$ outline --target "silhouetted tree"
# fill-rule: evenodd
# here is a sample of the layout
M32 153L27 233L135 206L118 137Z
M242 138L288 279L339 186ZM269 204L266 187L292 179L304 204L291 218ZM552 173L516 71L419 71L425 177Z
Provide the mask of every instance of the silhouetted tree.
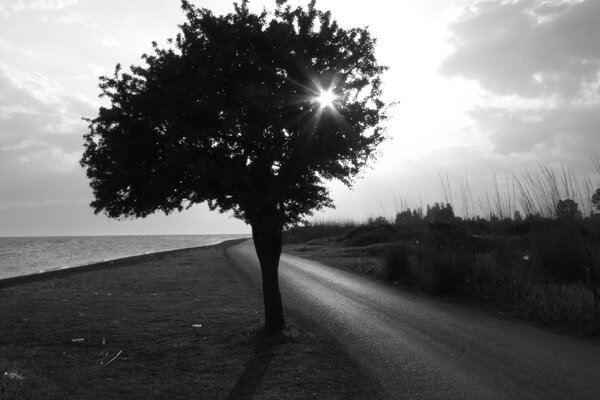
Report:
M598 188L592 196L592 198L591 200L596 209L596 211L600 211L600 188Z
M404 211L398 212L396 215L395 220L395 224L398 226L407 226L411 224L413 220L413 215L410 209L408 208Z
M581 212L578 209L578 204L574 200L570 199L563 200L559 200L556 206L556 214L557 218L562 219L573 219L577 217L581 216Z
M401 227L412 229L418 227L422 220L422 209L413 209L412 211L408 208L403 211L396 214L395 221L395 225Z
M435 222L452 223L454 220L454 213L451 204L447 203L447 204L435 202L433 206L427 205L427 212L425 218L428 222Z
M348 185L367 162L373 158L376 147L383 139L381 123L386 117L380 89L380 77L385 68L377 64L374 54L375 41L365 28L342 29L328 13L316 10L314 0L305 8L293 8L278 0L274 12L255 14L249 11L247 1L237 4L233 13L217 16L184 0L181 5L187 17L178 35L164 49L153 43L153 54L141 56L146 65L134 66L126 74L118 64L113 77L101 77L101 95L110 100L110 106L100 108L98 116L90 121L81 164L86 168L95 199L91 204L96 213L103 212L110 217L144 217L159 210L168 213L206 202L212 211L229 212L250 225L262 273L266 331L278 332L285 328L278 279L282 228L300 221L314 210L333 205L324 181L337 179ZM328 100L318 101L319 93L326 93Z
M518 223L522 222L523 220L523 219L519 210L515 210L514 214L513 215L513 220Z

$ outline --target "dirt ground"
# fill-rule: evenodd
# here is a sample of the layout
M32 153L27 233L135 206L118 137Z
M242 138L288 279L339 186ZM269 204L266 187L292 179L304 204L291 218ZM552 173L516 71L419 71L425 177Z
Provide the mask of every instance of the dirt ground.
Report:
M377 390L331 339L307 330L293 315L287 315L288 330L282 339L276 341L263 339L259 334L262 317L262 297L259 291L249 286L226 262L221 245L132 258L34 279L0 283L0 399L367 399L380 397Z

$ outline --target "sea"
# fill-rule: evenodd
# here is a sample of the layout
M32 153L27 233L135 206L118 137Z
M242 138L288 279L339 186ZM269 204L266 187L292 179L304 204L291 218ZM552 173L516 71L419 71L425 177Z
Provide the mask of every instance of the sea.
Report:
M70 268L127 257L171 250L211 245L228 240L250 237L244 234L234 235L154 235L132 236L76 236L54 237L0 237L0 279L39 273L52 270Z

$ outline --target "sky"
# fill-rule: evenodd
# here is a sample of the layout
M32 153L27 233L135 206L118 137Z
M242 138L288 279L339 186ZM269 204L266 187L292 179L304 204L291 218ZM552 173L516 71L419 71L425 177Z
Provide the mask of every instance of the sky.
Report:
M381 145L380 154L350 190L336 181L329 185L336 208L316 215L320 219L362 219L383 215L389 218L401 209L449 199L459 204L461 186L467 182L477 198L494 186L494 180L504 187L514 174L539 171L540 166L559 169L567 166L574 174L597 181L599 173L590 159L600 154L600 0L563 0L483 1L455 0L387 1L356 2L340 0L318 0L316 8L329 10L342 27L366 26L377 40L378 62L389 67L383 85L385 100L399 102L391 109L387 129L388 140ZM202 204L182 213L154 215L142 220L116 221L93 213L89 206L92 196L84 170L79 165L87 124L81 118L95 116L100 106L98 76L111 74L116 64L141 64L140 55L151 50L152 40L164 45L167 38L175 36L184 17L178 0L0 0L0 236L54 235L248 233L250 228L228 215L210 211ZM220 14L232 11L232 3L221 0L193 0L194 4ZM252 10L273 9L275 0L254 0L249 3ZM289 4L306 6L306 1L293 1ZM455 212L464 212L464 206L456 204Z

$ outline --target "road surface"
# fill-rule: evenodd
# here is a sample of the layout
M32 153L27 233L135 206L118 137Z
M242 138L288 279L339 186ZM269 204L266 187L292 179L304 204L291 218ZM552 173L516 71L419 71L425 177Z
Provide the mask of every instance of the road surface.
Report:
M388 392L390 399L524 399L528 400L573 399L600 400L600 344L594 341L548 332L526 324L497 318L478 311L415 294L405 292L387 284L359 275L322 265L316 262L283 254L280 265L280 280L284 309L291 309L337 338L344 348ZM228 258L234 267L257 285L260 281L259 269L252 241L247 241L227 249Z

